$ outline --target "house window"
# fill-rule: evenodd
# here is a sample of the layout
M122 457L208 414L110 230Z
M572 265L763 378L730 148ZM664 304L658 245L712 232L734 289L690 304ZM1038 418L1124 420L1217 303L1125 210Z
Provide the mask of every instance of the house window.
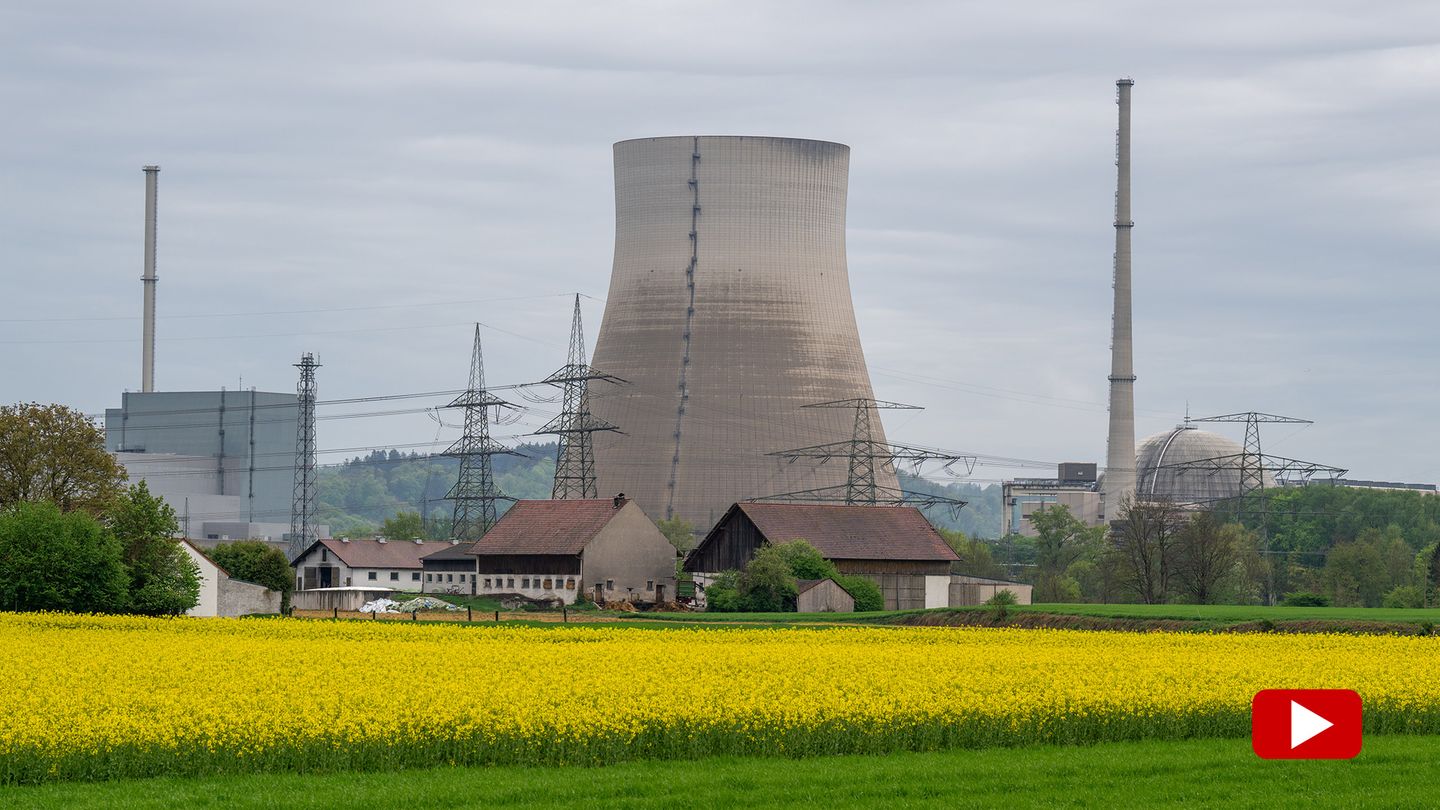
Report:
M522 578L522 588L530 588L530 580L527 576L526 578Z
M390 574L390 581L399 581L399 573L391 571Z
M373 581L377 580L377 572L373 571L369 571L367 576L369 581Z
M428 572L425 576L425 580L428 582L433 581L433 574L430 574Z
M453 574L447 574L445 579L449 582L453 582Z
M606 579L606 590L614 590L614 581Z
M510 578L507 578L507 586L505 587L513 588L515 584L514 577Z
M487 589L491 587L491 578L484 578L483 586Z
M328 562L328 551L322 549L322 562Z
M419 581L421 578L420 572L412 572L412 581Z
M575 580L572 578L566 578L565 588L568 590L574 590L575 586Z
M648 580L646 586L646 591L654 591L654 580Z

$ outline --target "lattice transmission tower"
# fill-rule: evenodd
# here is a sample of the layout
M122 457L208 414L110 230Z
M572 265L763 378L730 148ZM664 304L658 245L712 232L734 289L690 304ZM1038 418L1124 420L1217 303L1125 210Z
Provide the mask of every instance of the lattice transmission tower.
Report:
M289 550L292 560L304 552L316 539L317 530L314 522L316 515L316 432L315 407L317 395L316 370L321 366L313 353L306 352L295 366L300 370L300 380L297 386L298 418Z
M475 329L468 387L466 391L445 407L462 408L464 413L464 433L442 454L459 458L460 465L456 483L445 497L453 502L452 539L464 541L477 541L497 520L496 502L500 500L514 500L501 494L494 481L492 457L496 455L522 455L492 440L489 431L489 409L508 409L516 407L486 391L479 323Z
M867 398L857 398L811 404L802 407L855 409L852 432L850 440L774 452L769 454L793 462L803 459L815 460L822 464L839 457L848 460L847 481L844 485L781 494L755 499L765 501L838 502L850 505L907 505L919 507L945 505L956 511L965 505L965 501L932 494L887 487L877 483L877 469L894 471L898 464L909 463L917 472L924 462L939 461L946 470L959 463L973 473L976 457L879 441L874 438L872 411L882 409L921 410L916 406Z
M1269 529L1268 499L1265 492L1265 477L1268 472L1275 481L1289 480L1298 483L1307 483L1319 474L1333 480L1344 476L1348 471L1338 467L1266 454L1262 451L1260 428L1261 424L1314 424L1311 420L1252 411L1227 414L1190 420L1196 422L1245 424L1245 438L1241 453L1164 465L1181 473L1192 472L1211 475L1239 470L1239 491L1233 502L1238 516L1252 518L1258 527L1264 552L1268 557L1273 554ZM1275 565L1271 562L1267 584L1267 602L1273 604L1277 596L1274 575Z
M534 433L556 435L558 444L552 494L552 499L592 499L598 497L593 450L593 434L602 431L618 432L618 426L592 415L589 404L589 384L593 381L624 383L620 378L595 370L589 366L585 347L579 294L576 296L566 365L540 382L559 387L563 390L562 413Z

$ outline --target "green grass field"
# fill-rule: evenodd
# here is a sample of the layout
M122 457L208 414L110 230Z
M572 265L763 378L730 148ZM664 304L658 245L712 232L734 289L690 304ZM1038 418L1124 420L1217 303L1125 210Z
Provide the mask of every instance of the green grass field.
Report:
M142 780L0 789L0 806L11 808L237 808L422 807L426 808L596 806L640 808L815 805L834 807L1133 807L1214 806L1262 808L1332 806L1375 807L1432 807L1440 793L1440 737L1387 736L1367 739L1364 752L1354 761L1320 762L1259 761L1245 739L1103 744L1091 747L1048 747L798 760L725 758L685 762L641 762L602 768L491 768L313 775L266 775L218 778Z
M1224 622L1302 620L1370 621L1385 622L1440 622L1440 608L1423 609L1255 606L1235 605L1159 605L1040 604L1016 607L1017 611L1130 618L1201 620Z

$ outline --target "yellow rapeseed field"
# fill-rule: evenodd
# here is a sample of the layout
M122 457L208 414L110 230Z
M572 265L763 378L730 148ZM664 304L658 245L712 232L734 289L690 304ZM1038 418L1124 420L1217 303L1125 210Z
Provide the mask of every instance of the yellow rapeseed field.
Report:
M1440 733L1440 639L1416 637L1133 633L943 628L718 629L544 628L415 623L176 619L0 614L0 781L18 782L176 773L397 768L450 763L606 763L632 758L749 754L802 755L1054 742L1245 735L1252 694L1265 687L1354 688L1363 695L1368 732Z

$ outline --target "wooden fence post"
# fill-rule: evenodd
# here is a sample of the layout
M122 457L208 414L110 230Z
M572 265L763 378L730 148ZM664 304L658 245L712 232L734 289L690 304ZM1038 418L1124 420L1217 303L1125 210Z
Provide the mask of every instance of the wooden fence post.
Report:
M497 623L500 621L500 617L499 612L497 609L494 614L495 619L494 619Z
M338 620L338 606L334 606L332 609L332 619Z
M467 606L467 622L473 622L473 609L471 606Z

